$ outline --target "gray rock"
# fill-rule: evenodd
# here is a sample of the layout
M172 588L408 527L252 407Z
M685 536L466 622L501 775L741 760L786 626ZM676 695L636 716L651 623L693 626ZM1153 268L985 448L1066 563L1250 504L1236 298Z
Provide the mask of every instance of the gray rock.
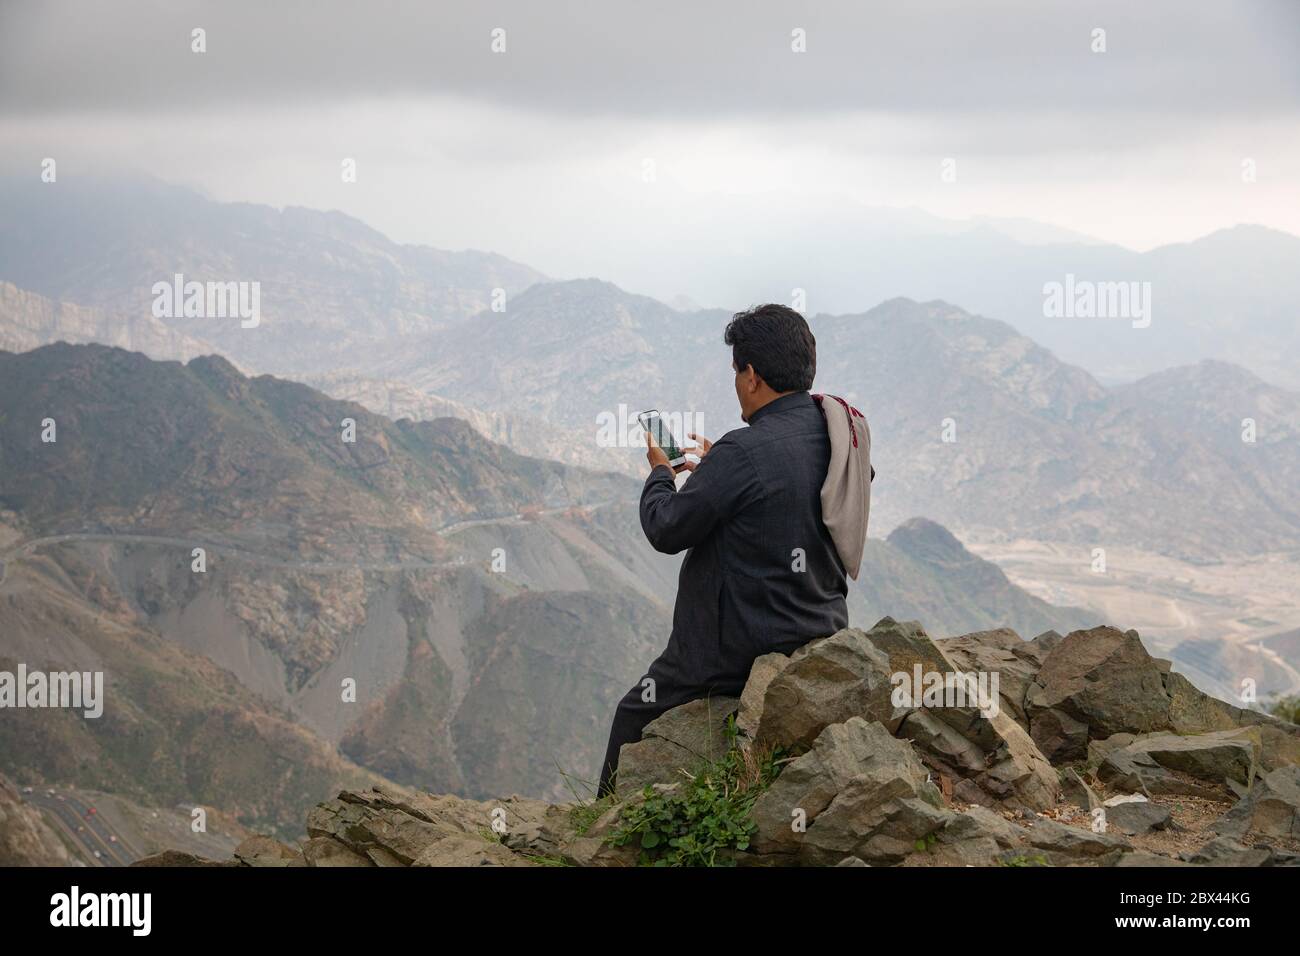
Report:
M996 866L1002 864L1005 851L1026 846L1023 829L1008 821L998 814L983 807L975 806L952 816L933 842L909 856L906 862L907 866Z
M421 852L412 862L413 867L455 867L488 866L518 867L536 865L523 856L514 853L502 844L474 834L450 833L426 847Z
M871 865L899 864L945 826L954 813L937 807L927 799L908 796L900 780L881 786L858 777L843 789L808 830L799 853L799 863L811 865L827 865L847 853L860 857Z
M1042 662L1039 648L1024 640L1013 630L1005 627L935 641L947 659L957 668L966 672L998 673L1001 708L1027 730L1028 721L1024 711L1025 696Z
M787 854L804 862L832 863L853 854L873 863L888 855L878 846L862 849L876 835L903 833L919 815L926 818L920 829L930 832L939 825L917 807L902 805L902 801L915 800L935 810L942 801L937 789L927 782L927 773L908 743L893 737L881 723L854 717L843 723L825 727L809 752L791 762L772 785L756 801L750 815L758 827L752 844L759 853Z
M1025 700L1031 724L1041 712L1055 708L1089 727L1089 736L1096 738L1123 732L1144 733L1168 728L1170 703L1165 691L1162 671L1144 648L1136 631L1121 632L1113 627L1104 626L1070 633L1048 653Z
M624 745L620 751L618 770L615 780L615 792L621 798L641 792L648 784L680 782L684 771L689 772L701 764L721 759L730 747L726 729L727 718L736 712L740 700L729 697L714 697L689 702L669 710L646 726L640 741Z
M254 835L243 840L236 848L233 855L242 865L258 867L294 867L307 865L299 851L280 842L271 837L262 835Z
M1181 674L1172 672L1164 675L1166 692L1170 700L1170 730L1179 734L1199 734L1245 727L1258 728L1260 736L1259 766L1266 773L1283 766L1300 764L1300 726L1259 711L1238 707L1205 694L1196 688Z
M1031 650L1026 651L1034 656L1040 667L1047 654L1059 644L1065 637L1055 630L1049 630L1039 634L1026 643Z
M740 732L751 738L755 736L761 719L765 697L771 681L791 663L790 657L780 653L770 653L758 657L754 662L740 698L736 721L737 727Z
M809 746L826 727L857 716L882 723L893 733L906 715L907 710L893 706L890 659L860 629L845 629L813 646L803 648L768 685L755 737L760 744L792 747Z
M1068 802L1084 810L1090 811L1101 805L1101 801L1092 789L1080 775L1072 768L1067 768L1061 775L1062 785L1062 796Z
M1160 735L1136 741L1128 748L1146 751L1161 767L1186 773L1199 779L1220 783L1227 778L1248 785L1253 778L1260 746L1258 729L1242 728L1236 730L1212 732L1194 736Z
M966 704L936 707L923 700L909 702L918 706L905 717L897 733L911 740L928 767L953 781L953 795L974 803L1040 811L1055 805L1060 792L1057 774L1010 712L999 705L1003 697L1000 686L997 712L986 715L971 696ZM930 673L949 675L974 673L948 657L944 647L956 646L968 661L1000 667L1002 650L1023 644L1012 630L983 632L941 643L933 642L916 623L899 624L886 617L866 635L867 639L887 656L894 671L911 677L919 666L923 676Z
M370 859L355 852L331 837L313 837L304 842L302 849L304 859L308 866L319 867L368 867L374 865Z
M1300 839L1300 767L1290 766L1276 769L1257 781L1249 794L1210 827L1215 832L1238 839L1254 834L1285 839Z
M1172 813L1168 808L1147 800L1128 802L1103 807L1107 832L1113 830L1129 836L1144 834L1156 830L1169 828L1172 820Z
M1088 726L1056 708L1046 708L1035 713L1030 722L1031 737L1045 758L1054 763L1060 763L1085 759L1088 751Z
M542 802L515 797L479 802L455 797L410 793L387 787L377 787L367 791L341 793L338 798L319 805L309 812L307 825L313 865L341 865L339 861L322 862L326 856L339 854L331 842L376 866L516 864L510 849L496 840L514 834L526 845L530 834L541 833L543 822L555 823L555 814L563 812ZM362 865L349 857L342 857L343 865ZM493 824L506 827L503 834L493 829ZM528 863L521 854L516 860ZM437 846L450 838L452 842Z
M1069 826L1047 818L1039 818L1034 820L1026 830L1025 840L1030 846L1049 852L1049 862L1056 864L1084 859L1096 862L1114 863L1120 855L1132 849L1131 845L1124 837L1109 833L1095 833L1091 829Z
M1247 847L1226 836L1218 836L1193 853L1184 855L1184 859L1191 864L1233 867L1255 867L1267 865L1272 857L1272 851L1266 847L1260 848Z
M1253 776L1259 745L1258 731L1249 728L1191 736L1181 736L1163 733L1138 736L1125 746L1111 749L1102 760L1097 772L1098 778L1109 785L1128 792L1143 792L1147 794L1184 794L1212 798L1222 797L1226 779L1247 783Z

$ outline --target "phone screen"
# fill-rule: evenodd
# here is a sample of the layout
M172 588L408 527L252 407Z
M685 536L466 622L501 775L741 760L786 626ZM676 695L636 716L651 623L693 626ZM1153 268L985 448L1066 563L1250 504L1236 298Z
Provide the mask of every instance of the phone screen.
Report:
M652 410L641 413L638 417L638 421L642 424L643 428L653 436L655 441L669 459L670 464L675 466L685 461L685 457L678 442L657 410Z

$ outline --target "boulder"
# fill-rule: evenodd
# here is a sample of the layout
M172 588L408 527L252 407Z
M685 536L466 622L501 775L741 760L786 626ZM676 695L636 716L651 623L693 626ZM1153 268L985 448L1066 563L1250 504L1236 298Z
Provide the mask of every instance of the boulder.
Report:
M1182 794L1214 798L1221 797L1229 779L1247 785L1253 777L1259 748L1259 734L1253 727L1184 737L1165 733L1142 735L1123 746L1112 749L1102 759L1096 775L1100 780L1121 790L1153 794Z
M1199 734L1245 727L1257 728L1259 734L1260 750L1258 757L1261 772L1269 772L1283 766L1300 764L1300 726L1259 711L1235 706L1201 692L1183 675L1172 672L1164 675L1166 693L1170 700L1170 731L1180 734Z
M1144 733L1169 728L1170 701L1164 690L1164 673L1144 648L1136 631L1122 632L1112 627L1103 626L1070 633L1047 654L1026 697L1026 707L1031 724L1044 711L1056 709L1088 727L1090 737L1099 738L1122 732Z
M1231 780L1248 785L1254 777L1260 748L1260 735L1258 729L1248 727L1227 731L1218 731L1191 736L1162 734L1136 741L1128 748L1144 750L1161 766L1205 780L1219 782Z
M1060 792L1057 776L1028 735L1001 706L1001 690L988 717L981 710L977 696L961 685L961 693L934 701L928 698L929 681L937 674L958 690L953 678L965 673L917 623L884 618L867 632L847 628L818 645L800 650L768 684L757 734L758 741L800 748L808 746L826 727L858 716L881 723L886 729L911 741L927 766L938 775L943 789L971 802L1041 810L1054 805ZM1020 639L1012 631L971 635L957 647L970 659ZM992 691L990 677L981 689Z
M424 848L410 865L420 867L445 867L496 866L515 867L536 865L524 855L513 852L501 843L486 839L482 836L462 833L449 833Z
M236 848L233 855L244 866L274 867L307 866L302 854L298 851L268 836L254 835L242 841Z
M1183 859L1192 864L1231 867L1255 867L1268 865L1274 855L1269 847L1247 847L1227 836L1219 836L1207 843L1194 853L1184 854Z
M898 780L886 785L877 785L858 777L846 786L819 816L815 825L809 828L798 855L799 863L807 865L828 865L848 851L872 865L889 865L900 863L946 825L953 813L936 806L928 793L912 797Z
M791 762L753 805L751 816L758 828L752 843L756 853L789 855L794 860L828 865L848 856L857 856L869 863L897 862L910 851L914 843L943 825L942 799L909 744L892 736L881 723L857 717L827 726L815 740L811 750Z
M1060 783L1058 775L1038 749L1028 734L1005 713L998 713L988 720L1001 739L1001 743L990 759L990 766L987 771L971 779L1004 806L1012 809L1045 810L1054 806L1060 798Z
M827 726L844 722L855 716L882 723L891 733L898 728L907 711L892 704L891 666L889 656L874 644L862 630L848 628L814 645L806 646L792 656L788 665L768 683L755 736L760 745L807 748Z
M1084 860L1088 860L1112 866L1122 854L1132 850L1131 844L1124 837L1109 833L1097 833L1090 829L1065 825L1049 818L1035 818L1026 829L1025 840L1030 846L1046 852L1050 863L1057 865Z
M615 780L615 793L621 798L640 792L648 785L681 781L683 773L703 763L719 760L732 745L727 733L727 720L739 707L739 699L730 697L714 697L692 701L669 710L646 726L640 741L625 745L620 749L618 770Z
M790 664L791 658L781 653L770 653L758 657L754 662L740 698L736 720L737 729L751 739L755 736L761 719L766 692L772 680Z
M982 806L975 806L950 817L944 828L936 834L936 838L907 858L905 866L1002 866L1007 852L1026 846L1025 831L996 813Z
M500 842L540 826L538 822L549 818L546 803L517 797L491 801L471 801L456 797L413 794L386 787L378 787L363 792L344 791L335 799L319 805L308 813L307 829L312 849L306 859L330 857L330 865L339 865L337 848L313 841L331 841L376 866L430 865L430 861L456 859L456 865L475 865L482 862L502 862L505 858L493 846L512 852ZM484 846L460 839L437 850L434 846L449 836L471 838ZM359 865L349 857L342 857L346 865ZM469 850L482 850L482 860Z
M1068 768L1061 774L1062 796L1067 802L1086 811L1090 811L1101 805L1101 801L1079 773L1072 768Z
M1054 763L1060 763L1086 759L1088 750L1088 726L1059 709L1049 707L1036 713L1029 725L1031 737L1045 758Z
M1040 668L1048 653L1058 645L1065 637L1055 630L1049 630L1039 634L1026 643L1026 654L1033 657L1038 664Z
M1249 793L1211 827L1216 833L1242 840L1249 834L1300 841L1300 767L1290 766L1275 769L1257 781Z
M331 837L313 837L304 842L302 849L304 860L308 866L319 867L367 867L375 865L369 858L355 852Z
M1127 836L1141 835L1149 832L1168 828L1172 821L1172 812L1166 807L1144 799L1116 803L1107 802L1103 809L1106 832L1116 831Z
M970 672L998 673L1002 709L1024 728L1030 729L1024 709L1025 697L1042 663L1042 647L1023 640L1014 630L1005 627L935 641L947 659L960 670Z

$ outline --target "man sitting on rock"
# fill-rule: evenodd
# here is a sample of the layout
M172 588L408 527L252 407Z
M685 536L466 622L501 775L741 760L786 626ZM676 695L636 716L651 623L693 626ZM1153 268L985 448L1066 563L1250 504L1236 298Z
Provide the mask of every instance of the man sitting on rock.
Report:
M667 455L647 434L649 473L640 500L641 527L655 550L671 554L688 550L680 571L672 631L667 647L617 706L600 777L599 795L612 792L621 746L639 740L644 726L664 712L688 701L714 696L739 696L756 657L772 652L790 653L815 638L831 635L847 625L846 575L856 578L865 540L870 498L870 434L864 417L840 398L810 394L816 370L816 341L803 316L785 306L770 303L735 315L724 332L724 343L731 345L736 393L744 426L713 442L691 433L698 445L685 451L700 459L677 467L693 472L678 491Z

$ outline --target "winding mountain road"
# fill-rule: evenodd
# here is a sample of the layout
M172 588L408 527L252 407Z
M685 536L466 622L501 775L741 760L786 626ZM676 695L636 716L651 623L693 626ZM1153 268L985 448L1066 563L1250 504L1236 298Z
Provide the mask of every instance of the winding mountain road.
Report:
M352 570L371 571L414 571L443 569L464 566L471 560L463 555L444 562L408 561L309 561L274 557L229 544L203 541L196 538L118 532L70 532L19 541L0 552L0 586L4 583L8 565L39 548L69 542L97 542L123 544L163 545L191 550L200 546L209 554L224 555L261 566L305 571L332 572ZM566 506L529 512L459 520L434 530L437 535L450 536L468 528L496 524L524 524L539 516L567 512L574 506ZM578 506L587 509L598 508L613 502L602 502Z

